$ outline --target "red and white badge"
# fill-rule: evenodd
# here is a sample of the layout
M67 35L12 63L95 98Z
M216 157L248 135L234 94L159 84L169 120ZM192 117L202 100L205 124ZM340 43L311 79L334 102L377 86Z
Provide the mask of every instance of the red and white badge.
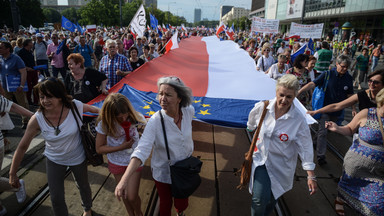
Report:
M279 137L281 141L285 142L289 140L289 138L287 134L284 133L279 136Z

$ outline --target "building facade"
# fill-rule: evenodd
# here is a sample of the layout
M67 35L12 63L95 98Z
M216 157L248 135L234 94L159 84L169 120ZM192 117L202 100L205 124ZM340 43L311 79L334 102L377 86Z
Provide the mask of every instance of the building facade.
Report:
M357 0L265 0L265 18L272 19L280 19L280 32L288 32L290 27L291 22L307 24L324 23L323 34L324 37L328 36L330 37L339 36L343 24L349 22L352 26L352 34L361 39L373 38L383 42L384 40L384 0L371 0L367 1Z
M231 9L235 6L221 6L220 9L220 21L221 19L221 18L229 12L231 11Z
M256 17L265 18L265 1L256 0L252 0L251 11L249 14L249 16L250 18L255 16Z
M195 23L201 21L201 9L197 8L195 8L194 13L194 21Z
M240 18L245 16L248 17L250 12L250 10L249 9L234 7L229 12L222 17L220 21L225 23L226 25L228 22L228 21Z

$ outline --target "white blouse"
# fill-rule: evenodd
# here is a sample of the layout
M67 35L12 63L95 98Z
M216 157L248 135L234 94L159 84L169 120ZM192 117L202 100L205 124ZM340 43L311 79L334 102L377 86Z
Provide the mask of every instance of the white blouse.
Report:
M268 70L275 62L274 58L270 55L268 56L270 57L265 57L263 54L263 56L259 58L257 63L256 67L260 69L259 70L260 72L264 72Z
M293 188L293 179L297 162L298 155L302 162L302 166L303 170L315 170L315 165L313 162L313 145L309 127L306 122L305 117L292 103L290 110L278 119L275 119L275 110L276 98L271 100L267 108L267 113L263 122L256 146L258 150L253 153L252 173L248 191L252 193L254 174L256 167L261 166L265 164L269 176L271 181L272 192L276 200L286 192ZM250 112L247 124L249 129L254 130L258 125L264 106L264 102L258 102Z
M129 149L126 149L118 151L115 152L107 153L107 157L110 162L117 165L122 166L128 166L129 163L131 158L131 153L127 150ZM108 136L107 137L107 146L120 146L126 139L126 134L124 130L120 125L116 123L117 135L116 137ZM130 136L134 141L131 148L134 150L137 147L139 139L139 134L137 128L137 124L131 124L131 126L129 129L129 134ZM100 121L97 126L96 129L97 133L103 134L103 135L107 134L104 131L102 127L102 121ZM140 118L145 122L145 117L141 114L139 114Z
M281 77L286 74L286 72L289 68L290 67L286 64L284 64L284 67L282 71L281 72L283 73L280 73L278 67L278 63L274 64L270 67L270 68L268 72L268 76L271 78L275 79L276 80L280 78Z
M152 152L151 166L153 178L159 182L171 184L170 171L168 159L165 144L161 120L159 112L163 114L171 162L171 165L192 155L194 148L192 137L192 122L195 111L192 105L187 107L181 108L182 113L181 130L176 125L173 118L166 115L164 110L160 110L153 115L148 122L140 139L138 145L135 149L131 157L139 158L143 164Z
M43 115L42 112L38 111L35 114L37 120L41 131L41 133L45 140L45 148L44 155L50 160L58 164L68 166L72 166L81 164L85 160L85 156L83 146L81 141L80 132L75 121L72 111L70 111L64 121L60 124L59 128L61 132L57 135L55 134L55 130L52 126L48 124ZM83 112L83 103L79 101L74 99L73 101L76 105L79 112L81 115ZM75 114L81 128L83 122L79 120L77 114Z

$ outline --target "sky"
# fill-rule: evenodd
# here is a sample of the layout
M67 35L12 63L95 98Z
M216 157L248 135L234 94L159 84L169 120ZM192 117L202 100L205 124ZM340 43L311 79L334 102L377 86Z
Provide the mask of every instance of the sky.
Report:
M200 8L202 12L201 17L202 19L206 18L209 20L220 20L220 6L225 5L245 8L250 9L251 8L252 0L158 0L158 9L165 11L169 10L172 14L180 16L184 16L189 23L194 21L194 8ZM58 5L67 5L67 0L58 0Z

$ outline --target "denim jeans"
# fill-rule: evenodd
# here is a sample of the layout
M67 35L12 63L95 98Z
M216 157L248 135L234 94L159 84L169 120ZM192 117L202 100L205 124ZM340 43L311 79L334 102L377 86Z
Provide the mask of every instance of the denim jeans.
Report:
M275 206L276 202L276 201L272 193L271 186L271 182L267 171L265 165L261 166L260 166L255 169L253 186L252 193L251 216L268 216L273 210Z
M371 72L374 72L375 67L378 65L379 58L374 56L373 55L372 60Z

